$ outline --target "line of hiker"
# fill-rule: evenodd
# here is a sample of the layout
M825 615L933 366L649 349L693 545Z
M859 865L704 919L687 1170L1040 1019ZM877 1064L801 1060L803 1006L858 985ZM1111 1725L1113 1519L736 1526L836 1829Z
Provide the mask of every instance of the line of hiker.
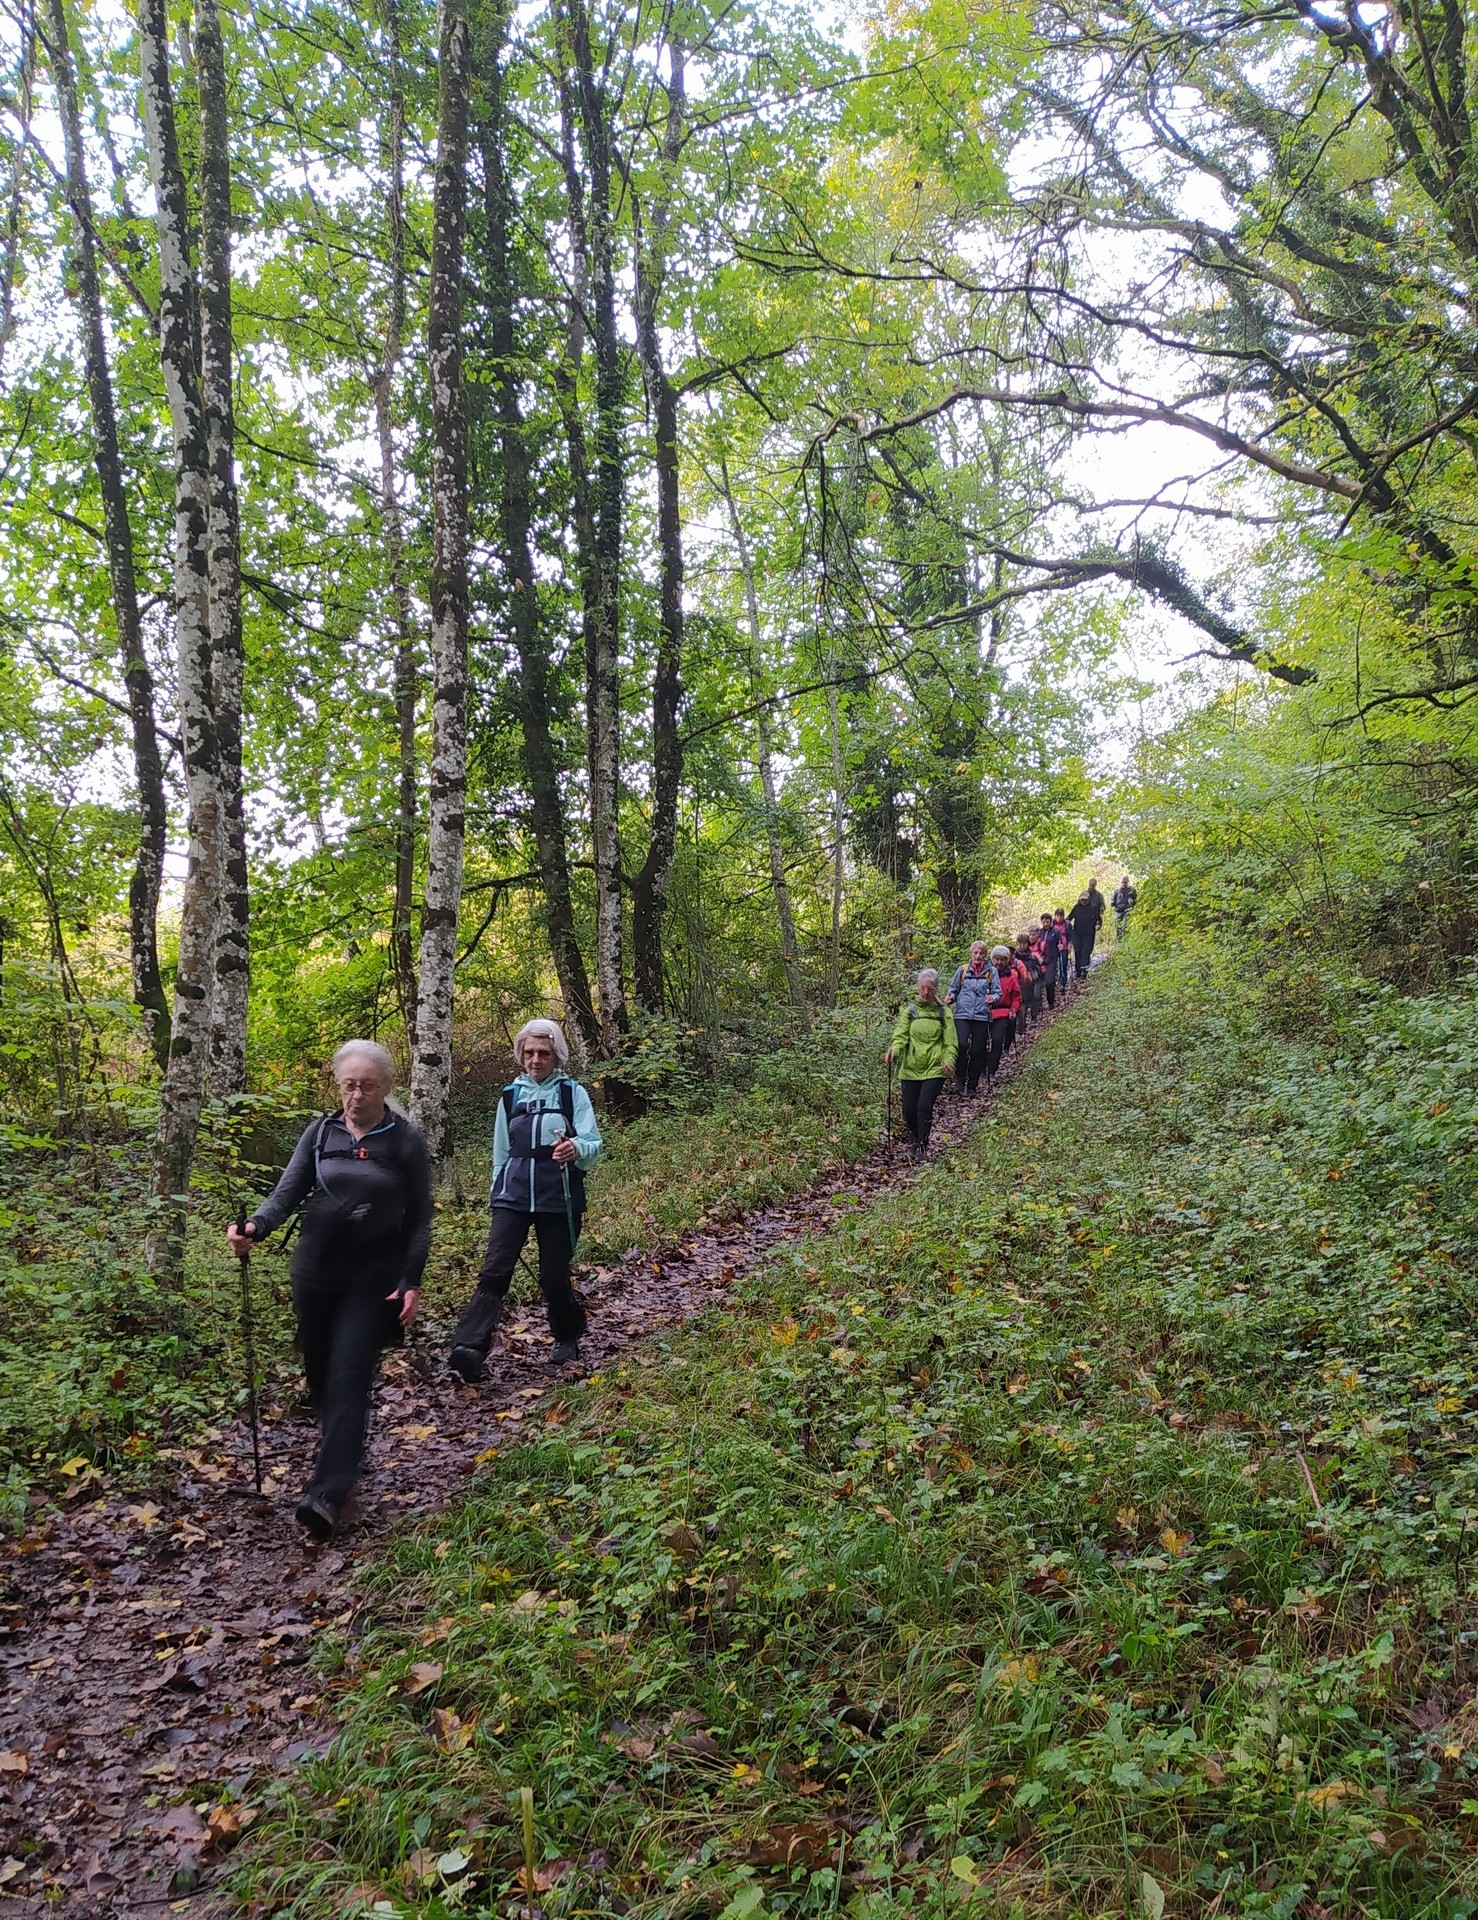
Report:
M316 1540L331 1537L362 1468L373 1377L382 1347L402 1340L417 1314L432 1225L431 1172L424 1136L394 1100L395 1062L377 1042L353 1039L339 1048L331 1062L341 1107L306 1126L281 1177L251 1218L226 1230L231 1250L243 1259L292 1218L300 1222L291 1265L292 1294L309 1403L320 1418L321 1440L311 1481L295 1509L298 1522ZM569 1046L555 1021L534 1018L514 1038L516 1078L501 1092L494 1119L489 1235L476 1286L453 1332L449 1368L467 1386L482 1381L518 1261L532 1232L556 1369L577 1361L587 1313L572 1274L585 1207L585 1179L600 1157L602 1141L590 1095L569 1073ZM1069 913L1042 914L1039 927L1019 935L1014 947L975 942L941 999L936 969L919 973L916 999L901 1011L886 1060L900 1075L904 1119L918 1159L927 1149L934 1106L948 1076L956 1070L966 1096L992 1077L1021 1032L1086 972L1106 906L1094 882ZM1120 933L1135 899L1127 876L1114 901Z
M922 1161L927 1155L935 1106L951 1076L966 1099L977 1096L983 1079L989 1085L1005 1056L1026 1030L1088 973L1107 905L1094 877L1070 911L1042 912L1038 925L1017 935L1014 945L974 942L941 996L938 969L926 966L917 976L915 998L900 1011L884 1061L899 1077L903 1120L912 1157ZM1117 935L1121 937L1137 896L1127 874L1113 896Z

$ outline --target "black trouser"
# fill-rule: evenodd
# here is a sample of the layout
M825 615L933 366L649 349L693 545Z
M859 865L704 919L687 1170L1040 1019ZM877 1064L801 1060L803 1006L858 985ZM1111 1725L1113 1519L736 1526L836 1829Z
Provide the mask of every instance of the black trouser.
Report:
M1097 928L1090 927L1080 930L1075 930L1073 938L1076 972L1076 977L1081 978L1087 974L1096 939Z
M538 1276L554 1340L560 1343L578 1341L586 1331L586 1310L574 1291L571 1278L572 1247L571 1218L564 1213L530 1213L497 1206L492 1211L488 1242L476 1289L458 1321L452 1346L469 1348L485 1359L520 1255L532 1226L536 1236L539 1256ZM574 1238L578 1238L581 1217L578 1211L573 1213Z
M1057 986L1056 979L1056 969L1054 965L1043 982L1047 1008L1052 1010L1055 1006Z
M931 1129L934 1106L943 1085L943 1076L921 1080L901 1080L902 1111L905 1127L922 1148L927 1149Z
M992 1023L988 1017L984 1019L956 1020L957 1044L956 1079L967 1095L976 1092L981 1075L990 1071L990 1030Z
M1004 1015L991 1021L991 1026L988 1070L993 1077L997 1070L1004 1053L1014 1037L1015 1015Z
M308 1395L321 1421L321 1442L309 1491L340 1507L359 1476L363 1458L371 1387L380 1350L397 1333L397 1306L385 1298L399 1284L402 1250L366 1260L301 1241L292 1268L293 1298Z

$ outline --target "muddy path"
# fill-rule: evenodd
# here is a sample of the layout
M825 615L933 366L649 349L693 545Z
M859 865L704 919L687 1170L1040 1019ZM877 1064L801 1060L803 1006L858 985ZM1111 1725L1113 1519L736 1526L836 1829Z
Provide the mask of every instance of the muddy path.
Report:
M343 1532L325 1547L305 1544L291 1515L314 1453L315 1426L281 1404L264 1407L265 1497L253 1494L249 1437L240 1423L212 1430L170 1456L171 1475L147 1496L88 1484L73 1501L33 1512L27 1536L5 1549L0 1579L0 1916L183 1913L200 1920L224 1911L214 1887L260 1776L326 1747L331 1736L312 1659L317 1634L347 1626L356 1612L355 1564L396 1528L458 1498L487 1448L508 1444L569 1381L602 1368L654 1332L704 1311L783 1243L821 1234L875 1199L909 1185L922 1170L890 1144L786 1201L586 1274L591 1321L580 1366L552 1375L542 1308L519 1290L483 1385L463 1387L445 1369L445 1328L435 1319L385 1360L375 1399L367 1473ZM955 1151L1029 1052L1030 1038L1004 1064L992 1094L940 1101L930 1159Z

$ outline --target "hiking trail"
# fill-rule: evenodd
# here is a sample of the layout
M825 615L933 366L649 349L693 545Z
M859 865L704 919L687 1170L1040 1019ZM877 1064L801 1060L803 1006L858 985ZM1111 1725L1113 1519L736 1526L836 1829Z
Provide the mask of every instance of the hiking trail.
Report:
M263 1406L264 1497L252 1491L250 1435L243 1420L227 1423L166 1454L173 1474L147 1497L120 1489L34 1511L25 1537L6 1547L0 1599L0 1894L14 1915L103 1916L174 1912L199 1920L225 1912L214 1885L249 1812L252 1780L329 1745L328 1682L311 1667L317 1635L349 1627L357 1614L356 1563L408 1519L420 1520L461 1496L482 1455L534 1426L563 1385L601 1371L653 1333L696 1316L753 1272L778 1245L823 1233L865 1205L909 1186L923 1170L890 1142L783 1202L585 1273L591 1320L579 1364L552 1378L545 1356L550 1343L538 1295L511 1303L483 1385L461 1386L445 1366L451 1300L384 1359L375 1394L366 1470L339 1537L320 1547L301 1538L291 1512L316 1450L316 1423L272 1402ZM1031 1035L1004 1062L989 1092L940 1103L933 1140L948 1149L966 1138L1030 1053ZM1072 993L1038 1024L1041 1032L1074 1002Z

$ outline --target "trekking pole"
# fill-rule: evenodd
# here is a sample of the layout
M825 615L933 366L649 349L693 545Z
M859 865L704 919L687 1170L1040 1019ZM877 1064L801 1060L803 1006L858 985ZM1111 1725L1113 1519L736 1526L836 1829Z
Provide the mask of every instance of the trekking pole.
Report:
M572 1200L568 1164L561 1163L561 1175L564 1205L570 1244L570 1260L573 1267L577 1246L577 1236L573 1218Z
M253 1314L250 1277L250 1253L238 1253L241 1293L241 1318L246 1361L247 1404L251 1431L255 1489L259 1497L263 1490L255 1359ZM246 1224L245 1205L238 1203L236 1224L237 1232L244 1235Z
M886 1065L885 1126L884 1146L891 1146L894 1140L893 1103L894 1063L890 1060Z

